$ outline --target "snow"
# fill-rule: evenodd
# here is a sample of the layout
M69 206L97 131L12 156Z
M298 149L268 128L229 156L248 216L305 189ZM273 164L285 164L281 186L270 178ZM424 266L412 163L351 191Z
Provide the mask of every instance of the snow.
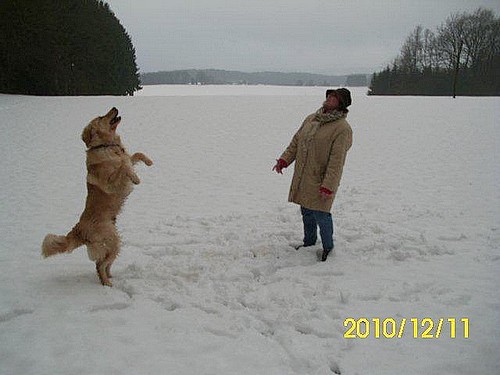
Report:
M287 202L291 167L281 177L270 170L306 115L318 109L324 97L324 88L248 86L147 86L136 97L37 97L0 95L1 164L0 261L0 374L272 374L492 374L498 372L500 248L500 98L367 97L365 88L352 88L353 104L348 118L354 130L354 145L348 155L342 183L333 210L336 227L336 252L323 264L315 258L321 245L297 251L290 245L303 239L299 207ZM43 261L40 254L41 241L47 233L66 234L77 221L85 202L85 150L79 134L89 120L115 106L121 111L120 135L130 152L143 151L155 161L154 167L137 166L141 181L129 198L117 223L123 238L122 253L114 264L114 288L101 287L84 248ZM403 338L344 338L344 319L409 319ZM456 338L450 338L450 326L445 324L440 338L413 338L410 318L457 318ZM464 338L461 317L470 319L470 338Z

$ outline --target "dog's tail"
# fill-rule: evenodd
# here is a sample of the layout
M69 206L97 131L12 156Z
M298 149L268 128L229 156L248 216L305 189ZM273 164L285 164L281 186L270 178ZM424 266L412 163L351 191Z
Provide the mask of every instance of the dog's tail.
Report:
M70 231L66 236L62 236L53 234L47 234L42 244L42 255L44 258L55 255L61 253L66 253L72 251L83 244L75 235L73 231Z

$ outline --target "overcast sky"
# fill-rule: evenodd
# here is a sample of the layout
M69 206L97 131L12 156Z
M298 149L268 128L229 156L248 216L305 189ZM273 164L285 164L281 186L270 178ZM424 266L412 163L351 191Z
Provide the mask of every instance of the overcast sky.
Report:
M370 73L381 70L397 56L404 41L417 25L434 30L452 13L466 11L470 12L480 7L492 9L500 16L500 0L108 0L109 5L131 37L136 50L138 66L141 72L168 70L209 68L250 72L265 71L304 72L334 75L357 73Z

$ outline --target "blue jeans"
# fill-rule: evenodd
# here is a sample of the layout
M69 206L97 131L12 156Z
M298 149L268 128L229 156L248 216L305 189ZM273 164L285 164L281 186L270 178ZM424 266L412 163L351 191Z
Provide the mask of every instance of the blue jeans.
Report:
M316 211L301 207L301 211L304 227L304 246L311 246L316 244L317 238L317 228L319 225L321 239L324 250L331 250L334 248L333 235L334 231L332 215L328 212Z

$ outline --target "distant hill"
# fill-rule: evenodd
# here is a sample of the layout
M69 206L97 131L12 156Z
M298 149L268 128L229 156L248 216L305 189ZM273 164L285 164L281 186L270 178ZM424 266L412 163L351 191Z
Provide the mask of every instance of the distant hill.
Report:
M143 73L140 77L142 85L169 84L241 84L256 85L260 84L288 86L368 86L370 76L363 74L333 76L307 73L295 73L263 72L249 73L237 71L232 71L209 69L202 70L192 69L188 70L164 71L148 73Z

